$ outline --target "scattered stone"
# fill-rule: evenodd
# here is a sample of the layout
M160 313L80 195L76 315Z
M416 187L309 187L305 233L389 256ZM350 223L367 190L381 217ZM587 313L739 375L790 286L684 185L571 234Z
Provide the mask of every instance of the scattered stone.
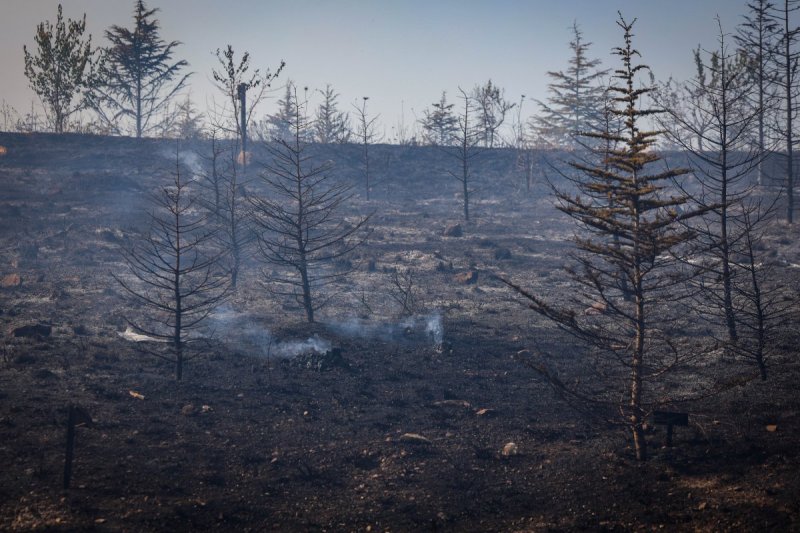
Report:
M49 337L52 332L52 328L50 325L42 324L30 325L22 326L13 330L13 337L34 338L42 338Z
M480 417L490 418L496 416L497 414L496 410L489 408L481 408L477 410L476 410L475 414Z
M195 410L194 405L190 403L183 406L181 410L181 414L184 416L192 416L195 414Z
M767 425L766 426L766 431L769 432L776 432L778 428L777 424L769 424Z
M706 509L708 507L708 503L707 502L703 502L698 505L697 509L701 511Z
M399 441L405 443L419 445L428 445L432 442L427 438L419 434L413 433L405 433L399 437Z
M505 457L509 457L518 455L518 446L513 442L507 442L504 446L500 454Z
M454 280L458 283L463 284L476 284L478 279L478 272L471 269L470 271L459 273L454 276Z
M443 235L447 237L463 237L463 227L459 224L455 224L445 228Z
M135 391L131 390L129 390L129 395L134 398L136 399L143 400L145 399L145 396Z
M438 407L461 407L469 409L471 405L468 401L464 400L454 400L443 400L434 402L434 405Z
M5 288L19 287L22 283L22 279L18 273L14 273L4 276L0 281L0 287Z
M594 302L590 307L584 310L584 315L599 315L605 313L607 309L607 304L600 302Z

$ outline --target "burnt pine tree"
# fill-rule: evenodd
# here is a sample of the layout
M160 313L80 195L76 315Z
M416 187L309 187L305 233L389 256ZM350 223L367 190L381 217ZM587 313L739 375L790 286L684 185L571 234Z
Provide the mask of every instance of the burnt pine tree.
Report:
M692 226L697 235L694 254L703 260L693 262L698 272L691 282L697 285L696 300L702 311L702 316L715 317L722 315L729 342L735 342L738 338L733 296L734 271L732 263L733 243L738 240L731 218L740 210L742 201L751 191L749 184L750 176L762 160L764 152L751 142L751 135L757 128L761 110L753 107L750 100L754 83L742 54L730 51L719 20L718 50L707 54L704 67L715 81L698 90L700 97L687 103L691 108L689 115L675 110L670 112L672 123L678 125L669 132L675 141L689 156L700 190L690 194L698 204L710 208L703 217L694 219ZM698 140L697 146L690 142L693 138Z
M296 92L292 95L294 116L288 118L287 129L292 132L291 138L280 138L265 146L272 160L265 166L261 178L267 194L261 196L253 195L248 197L252 208L252 216L258 236L257 241L261 257L267 263L277 267L283 272L275 275L264 273L270 291L279 296L293 298L303 307L308 322L315 322L315 313L329 300L320 296L319 289L350 273L345 261L338 262L345 268L337 268L336 262L350 254L364 239L368 216L345 220L340 213L352 195L348 186L331 182L326 172L331 168L327 165L316 165L306 149L308 125L303 112L304 103L298 102Z
M777 23L771 15L774 5L768 0L753 0L747 4L748 13L744 15L744 20L739 26L734 39L747 58L748 69L754 80L754 93L751 97L752 106L759 111L755 143L759 152L766 152L767 146L766 127L768 123L768 118L774 114L774 73L771 68L772 60L776 45ZM759 161L757 180L758 185L763 185L763 174L762 161Z
M613 49L623 65L614 71L611 90L615 106L610 111L625 122L621 132L589 134L612 147L598 163L579 161L571 164L581 177L575 181L580 194L557 191L558 208L575 220L583 231L575 237L577 267L570 272L578 287L572 299L578 310L556 306L510 282L505 282L525 297L533 310L552 320L562 329L587 346L587 352L582 360L599 382L583 380L562 380L548 362L528 360L529 365L538 371L568 400L628 429L631 433L637 459L645 460L648 454L643 424L651 410L668 401L671 390L663 385L662 374L682 360L664 328L663 300L674 290L676 263L669 252L692 238L693 233L678 222L696 214L695 210L678 215L678 208L689 200L685 195L670 196L665 189L670 182L688 171L658 165L659 156L652 150L660 132L643 129L642 121L658 111L642 107L642 98L652 91L652 87L640 87L637 74L648 68L635 60L639 55L632 45L632 28L635 21L628 23L621 15L617 23L624 32L624 46ZM588 307L596 312L582 312Z
M474 159L479 155L480 131L476 125L475 110L475 103L471 95L459 87L460 97L463 102L463 108L459 108L459 113L457 119L457 126L452 145L445 148L447 153L457 160L459 169L455 171L448 171L450 175L460 183L463 203L463 211L465 223L470 221L470 200L472 181L471 165Z
M377 130L377 121L380 115L370 116L367 109L368 96L364 96L360 107L355 104L352 105L356 110L356 125L355 134L362 147L363 153L363 170L366 196L366 200L370 200L370 194L373 184L374 186L370 169L370 145L380 142L381 136Z
M110 43L99 71L100 82L93 93L93 106L102 120L116 128L121 118L132 119L135 136L140 138L158 125L156 120L167 111L172 100L185 86L190 74L182 72L188 65L186 60L173 60L175 50L181 43L177 41L165 42L160 36L160 22L154 17L158 9L147 9L143 0L137 0L134 11L134 25L132 29L115 25L106 31L106 37Z
M30 86L42 101L47 115L56 133L62 133L65 129L69 117L87 107L85 96L91 88L93 81L94 65L93 60L95 56L91 46L91 35L83 40L86 24L86 15L79 21L68 19L64 22L61 3L59 6L55 25L48 21L38 24L35 36L36 50L34 55L27 48L23 46L25 67L24 72L29 81Z
M243 260L255 239L249 223L249 204L245 198L244 187L246 183L237 161L238 151L235 140L220 140L215 129L212 133L210 151L197 153L204 162L204 168L200 173L200 184L204 191L201 202L210 213L217 228L217 237L222 249L226 252L231 281L231 289L236 290Z
M772 12L772 17L778 24L778 43L773 58L776 73L778 89L778 97L782 103L779 107L782 124L778 126L777 133L785 151L786 171L784 184L787 197L786 219L789 224L793 224L794 214L794 148L798 141L794 129L794 124L800 110L800 68L800 52L797 47L800 36L800 27L792 25L793 14L800 9L800 2L796 0L785 0Z
M180 153L176 150L176 166L171 183L161 188L154 196L154 208L150 216L151 226L148 234L123 256L128 267L128 275L114 274L115 279L145 312L127 320L135 332L164 343L168 350L156 348L145 350L154 356L170 361L174 366L176 380L182 380L184 363L196 355L195 348L202 340L197 331L216 306L229 295L229 277L222 264L223 253L215 245L215 233L205 216L199 215L180 164Z

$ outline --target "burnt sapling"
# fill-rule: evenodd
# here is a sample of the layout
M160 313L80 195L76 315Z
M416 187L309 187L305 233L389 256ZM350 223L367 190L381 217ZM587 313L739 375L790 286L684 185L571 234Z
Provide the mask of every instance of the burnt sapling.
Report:
M215 232L203 210L198 209L181 166L179 146L176 150L176 166L170 183L160 188L153 196L153 207L149 232L123 255L128 268L127 273L111 274L136 304L143 308L143 313L126 318L129 324L137 334L144 335L160 343L139 343L140 347L153 345L144 351L174 363L176 380L182 380L184 362L196 354L195 348L205 340L199 330L214 308L228 297L230 290L230 277L223 263L225 252L216 246Z

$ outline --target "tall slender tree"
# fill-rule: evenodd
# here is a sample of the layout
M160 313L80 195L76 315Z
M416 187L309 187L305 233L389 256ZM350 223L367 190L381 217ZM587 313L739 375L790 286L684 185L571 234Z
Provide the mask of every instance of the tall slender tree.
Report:
M794 129L800 106L800 50L798 50L798 41L800 37L800 27L793 25L793 14L800 9L800 0L785 0L772 11L772 16L778 25L778 46L773 57L778 81L782 127L778 126L778 135L785 151L786 173L784 182L787 199L786 219L789 224L793 224L794 216L794 148L798 142Z
M470 222L470 204L473 182L471 167L473 160L479 155L480 131L475 124L475 102L471 95L459 86L460 97L463 102L463 108L459 107L459 114L457 118L457 126L453 146L444 148L448 154L454 157L458 162L458 170L448 171L450 175L460 183L464 218L465 222Z
M167 111L172 100L185 86L191 74L183 72L188 65L187 60L173 60L175 50L181 43L177 41L165 42L160 36L160 22L155 18L158 8L148 9L143 0L137 0L133 14L134 24L132 29L115 25L106 31L106 37L110 43L99 73L100 82L93 93L93 106L102 120L116 127L121 118L132 119L135 136L139 139L157 126L159 116Z
M618 24L624 33L624 46L613 49L621 61L610 90L614 94L612 113L625 121L621 132L588 133L592 137L612 146L601 162L578 160L571 165L579 173L574 182L581 194L557 190L558 208L574 219L584 231L575 237L577 267L570 272L579 289L575 291L574 302L583 309L593 304L602 308L602 313L582 313L571 308L558 307L510 282L505 282L524 296L533 310L553 320L559 327L587 345L589 352L583 360L587 366L595 365L599 383L568 383L545 363L531 362L532 366L571 401L627 428L631 433L637 459L644 460L647 456L644 423L651 410L668 401L670 390L662 383L664 372L683 361L664 330L667 326L665 316L659 307L675 289L676 263L669 252L691 239L694 234L678 222L701 212L696 210L678 211L688 200L687 195L672 195L666 190L671 181L688 171L658 165L660 157L652 150L660 132L643 129L643 123L658 110L642 107L642 98L652 91L652 87L640 87L638 74L648 67L637 62L638 53L632 45L634 19L630 24L620 15Z
M771 65L775 51L778 26L771 14L774 10L774 4L768 0L752 0L747 5L748 10L734 37L737 44L744 53L748 59L748 68L754 80L754 94L751 99L753 109L760 110L757 116L757 136L755 140L757 150L762 153L766 151L767 147L766 127L769 119L774 113L774 73L771 69ZM763 185L763 162L759 160L757 179L759 185Z
M91 34L84 40L83 36L86 28L86 14L81 20L63 19L62 7L59 3L56 23L42 22L37 26L35 40L37 48L34 55L24 46L25 75L28 79L31 87L42 101L48 118L57 134L64 131L71 116L85 108L87 104L85 97L92 86L94 78L94 61L96 55L91 46Z
M370 168L370 146L375 143L380 141L382 137L377 130L377 121L381 115L370 116L367 108L368 96L363 96L361 106L354 104L352 105L356 110L356 127L355 134L362 146L363 154L363 170L365 187L366 199L369 200L374 181Z
M763 159L763 152L751 142L752 134L756 129L762 111L750 105L754 79L750 75L746 59L739 51L731 51L718 18L719 29L717 50L705 54L704 69L710 73L714 82L696 90L701 97L689 102L691 110L688 116L674 109L671 113L672 122L679 127L671 129L672 138L689 155L694 173L700 184L700 191L691 195L701 205L709 207L708 214L695 222L697 253L709 259L695 264L700 271L694 280L698 285L698 303L704 307L706 316L716 317L722 315L729 340L735 342L738 337L733 298L733 244L738 238L733 231L731 218L743 200L750 192L749 181L751 173ZM694 146L689 139L698 139L698 146Z

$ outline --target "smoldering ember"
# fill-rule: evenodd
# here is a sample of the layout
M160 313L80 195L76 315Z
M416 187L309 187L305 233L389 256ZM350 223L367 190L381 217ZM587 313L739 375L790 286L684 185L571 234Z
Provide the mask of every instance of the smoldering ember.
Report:
M0 531L104 531L569 531L573 530L800 531L799 246L794 204L797 31L789 27L794 3L749 3L734 39L718 25L718 49L695 51L697 77L682 83L649 77L646 54L638 54L635 20L619 13L617 46L601 65L578 23L569 31L570 64L547 75L550 98L530 117L494 81L441 94L410 129L386 138L366 96L346 110L333 87L313 92L289 80L291 64L256 70L247 53L229 46L217 49L218 68L208 75L226 100L217 108L199 111L188 97L188 66L180 60L181 43L161 39L157 11L137 1L133 22L154 56L138 57L127 44L134 33L116 25L106 32L107 48L87 39L85 23L58 13L25 48L25 73L42 106L25 117L7 108L0 138L0 460ZM770 44L765 55L754 37L760 30Z

